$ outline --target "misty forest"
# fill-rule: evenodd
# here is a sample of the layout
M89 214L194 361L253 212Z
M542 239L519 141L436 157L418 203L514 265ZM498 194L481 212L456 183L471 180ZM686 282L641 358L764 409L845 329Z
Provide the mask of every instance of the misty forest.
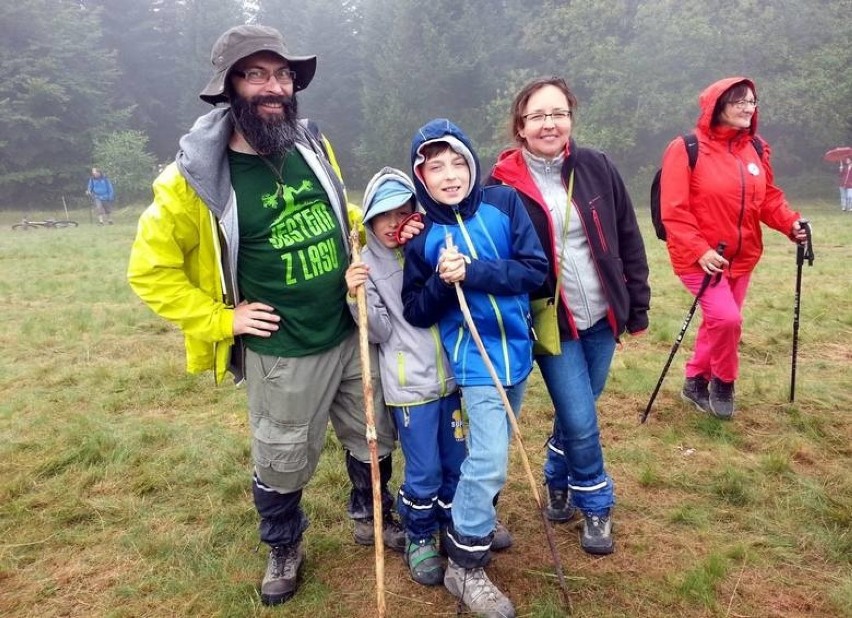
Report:
M0 208L35 209L66 194L80 195L90 166L105 167L117 186L121 202L147 201L156 167L173 159L179 137L207 107L196 96L212 73L209 56L213 42L227 27L246 21L280 28L292 53L319 55L317 78L299 97L300 114L315 119L333 143L350 188L359 189L376 169L387 164L407 167L409 140L414 130L430 117L447 116L471 134L486 166L507 142L507 112L513 93L530 77L549 74L564 76L580 98L574 134L580 144L607 151L633 190L636 204L646 204L647 187L667 141L695 125L698 92L723 76L744 75L755 79L760 101L760 133L771 143L777 181L793 197L833 197L834 167L821 159L827 149L852 143L852 78L849 43L852 38L852 0L608 0L604 1L492 0L215 0L23 0L0 4Z

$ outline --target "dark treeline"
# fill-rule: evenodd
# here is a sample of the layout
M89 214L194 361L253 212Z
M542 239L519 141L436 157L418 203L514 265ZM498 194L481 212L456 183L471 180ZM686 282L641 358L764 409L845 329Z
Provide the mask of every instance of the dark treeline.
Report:
M21 0L0 5L0 206L21 208L46 203L65 193L81 194L90 165L106 167L124 199L145 199L156 164L172 160L179 137L206 108L196 96L210 74L209 51L218 34L237 22L258 22L280 28L294 53L319 55L318 77L299 98L301 112L317 120L334 144L349 185L359 189L372 172L387 163L407 168L409 139L416 128L433 116L449 116L473 136L486 163L507 143L506 115L513 92L530 77L547 73L565 76L581 99L574 131L579 142L609 152L633 187L636 205L645 205L648 182L666 144L674 135L691 129L696 118L698 91L721 76L744 74L756 80L760 101L760 131L772 145L779 184L801 196L833 196L833 167L821 161L824 150L852 142L852 78L849 43L852 38L852 0L618 0L595 2L523 0L310 0Z

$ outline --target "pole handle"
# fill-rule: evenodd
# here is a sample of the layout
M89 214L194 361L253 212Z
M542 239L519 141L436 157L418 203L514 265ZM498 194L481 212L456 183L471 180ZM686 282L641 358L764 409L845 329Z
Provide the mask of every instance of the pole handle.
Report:
M803 244L802 242L797 243L797 264L802 266L806 260L809 266L812 266L815 258L812 241L812 231L809 220L805 219L801 219L797 221L806 234L806 239Z

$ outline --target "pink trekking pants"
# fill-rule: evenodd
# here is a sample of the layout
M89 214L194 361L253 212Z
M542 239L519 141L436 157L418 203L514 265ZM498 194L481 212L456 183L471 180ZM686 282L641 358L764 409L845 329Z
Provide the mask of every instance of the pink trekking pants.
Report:
M718 284L710 283L699 301L702 315L702 320L696 336L693 354L686 364L685 373L686 377L702 376L709 380L714 376L725 382L735 382L738 376L739 364L738 347L742 331L742 310L750 279L750 273L736 278L722 277ZM701 274L688 274L680 277L683 284L693 295L697 294L705 275Z

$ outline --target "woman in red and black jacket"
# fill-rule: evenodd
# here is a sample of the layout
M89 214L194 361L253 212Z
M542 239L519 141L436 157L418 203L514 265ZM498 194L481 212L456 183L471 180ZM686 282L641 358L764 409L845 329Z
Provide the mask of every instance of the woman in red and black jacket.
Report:
M618 171L603 152L578 147L570 135L578 101L563 79L554 77L532 80L514 98L510 127L516 146L501 153L488 181L512 186L520 194L549 260L548 278L531 298L554 297L558 274L561 270L558 310L561 354L535 356L556 411L554 432L549 441L545 473L549 497L547 516L554 521L569 521L576 507L585 515L581 547L591 554L609 554L614 548L611 531L611 510L614 504L613 481L605 471L597 420L596 401L604 388L618 338L626 331L635 334L647 329L650 293L644 245L631 201ZM569 185L573 188L569 208Z
M760 140L762 157L752 141L757 138L758 107L754 82L742 76L717 80L699 95L700 114L695 130L698 141L698 156L694 169L690 168L684 141L680 136L671 141L663 156L661 180L661 214L667 237L667 247L674 272L692 294L697 295L705 276L723 275L718 284L707 287L699 301L703 318L697 334L693 353L686 365L686 379L681 396L700 410L721 418L731 418L734 412L734 386L739 370L738 346L742 328L742 310L751 274L763 252L761 222L798 241L805 241L806 235L799 222L800 214L790 209L783 192L775 185L768 144ZM725 242L724 255L719 255L714 248Z

